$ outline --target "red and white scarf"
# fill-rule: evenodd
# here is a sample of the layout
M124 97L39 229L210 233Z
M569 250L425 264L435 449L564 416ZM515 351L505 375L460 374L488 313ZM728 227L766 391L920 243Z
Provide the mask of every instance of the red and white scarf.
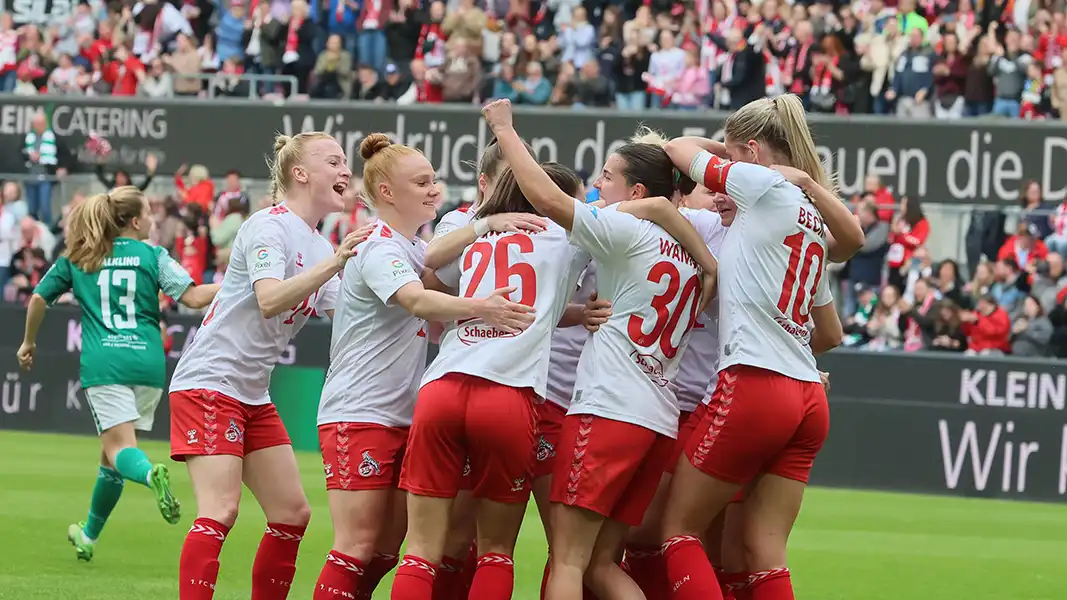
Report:
M17 55L19 36L15 30L0 32L0 73L15 71L17 63Z
M831 70L828 64L824 64L813 68L811 93L816 94L832 94L833 77ZM836 67L839 63L840 57L834 56L829 63Z
M794 46L787 55L785 64L783 71L791 80L788 91L795 94L805 94L803 77L797 77L797 68L808 65L808 57L813 43L809 42L798 46Z
M903 350L906 352L911 352L923 349L923 338L921 330L915 319L911 318L908 322L904 336ZM934 294L930 292L919 307L914 310L920 315L926 315L932 306L935 300Z

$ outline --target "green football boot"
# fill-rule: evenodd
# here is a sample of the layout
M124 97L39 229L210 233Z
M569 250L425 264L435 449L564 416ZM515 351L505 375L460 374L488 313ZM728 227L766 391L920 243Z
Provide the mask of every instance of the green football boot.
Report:
M180 519L180 503L173 494L170 487L169 470L165 464L156 464L152 468L148 478L148 485L155 495L157 504L161 514L166 521L171 524L177 524Z
M77 552L77 559L85 561L91 561L93 557L95 544L95 540L90 539L84 532L85 522L77 524L73 524L68 527L68 540L75 548Z

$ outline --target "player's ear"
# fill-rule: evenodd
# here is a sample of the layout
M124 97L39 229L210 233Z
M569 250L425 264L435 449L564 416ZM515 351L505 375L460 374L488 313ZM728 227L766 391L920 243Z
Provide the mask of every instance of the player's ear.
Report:
M647 197L648 193L648 189L645 185L641 183L637 183L632 187L631 192L631 199L641 199Z

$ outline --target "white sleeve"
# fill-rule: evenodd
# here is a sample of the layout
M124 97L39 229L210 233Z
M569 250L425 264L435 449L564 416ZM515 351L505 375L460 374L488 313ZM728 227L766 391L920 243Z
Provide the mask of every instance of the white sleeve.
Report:
M340 275L332 277L320 288L319 298L315 307L316 311L323 314L327 311L335 310L340 288Z
M434 239L443 236L467 225L474 219L466 212L454 210L443 216L437 225L434 230Z
M814 307L821 307L829 304L833 302L833 296L829 282L830 278L825 269L825 265L819 265L819 268L823 271L818 283L814 299Z
M364 250L359 267L359 271L363 279L374 293L383 303L388 305L396 292L403 286L413 282L421 281L419 274L401 249L390 243L377 243Z
M754 164L734 162L719 157L707 151L701 151L693 160L690 166L689 175L692 180L700 182L711 191L728 195L735 201L740 211L748 210L775 185L785 180L781 174L769 168Z
M273 279L284 280L288 261L289 245L289 238L281 219L267 218L257 223L255 231L248 231L250 237L243 243L246 266L252 284L263 279Z
M460 262L463 258L462 254L461 256L447 265L435 271L435 275L440 281L453 290L457 290L461 279L461 273Z
M620 212L614 207L599 208L575 199L573 224L569 236L570 242L587 251L595 260L609 262L614 259L625 258L628 250L640 235L641 221L632 215Z

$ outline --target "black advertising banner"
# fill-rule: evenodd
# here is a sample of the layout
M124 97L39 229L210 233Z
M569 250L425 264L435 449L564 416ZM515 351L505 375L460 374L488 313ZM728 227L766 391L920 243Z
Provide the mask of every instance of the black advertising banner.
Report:
M24 171L19 145L34 111L42 107L52 116L53 130L77 152L90 132L102 134L113 143L115 163L131 170L141 169L145 154L151 151L161 158L161 172L172 173L181 163L203 163L216 176L234 167L248 177L267 178L264 158L276 133L326 130L339 140L356 167L359 143L366 134L379 131L422 150L437 168L441 179L451 184L472 185L477 177L472 165L491 136L477 109L468 105L398 106L350 103L281 103L233 101L151 101L112 98L10 97L0 107L0 172ZM810 116L820 154L837 173L844 194L859 192L867 175L878 175L899 194L918 196L929 202L1014 203L1025 180L1037 179L1048 201L1067 197L1067 170L1060 167L1067 159L1067 127L1056 121L1039 122L970 120L952 121L901 120L871 117L824 117ZM517 130L529 140L541 160L553 160L596 174L609 154L642 123L670 135L721 136L723 113L656 112L636 113L613 111L518 108L515 118Z
M869 354L837 351L820 358L820 368L831 371L831 434L816 463L812 483L822 485L1035 500L1063 500L1067 493L1067 364L1053 361L994 360L927 354Z
M813 485L1016 499L1055 501L1067 498L1067 365L1061 362L947 356L940 354L890 354L836 351L820 358L820 368L831 371L831 433L814 466ZM12 332L0 341L0 372L4 377L0 391L0 429L90 434L96 433L78 381L79 313L75 308L51 308L40 333L36 368L30 373L19 372L15 357L26 312L19 307L0 307L0 330ZM330 326L324 322L308 324L287 349L272 377L272 395L299 449L316 450L315 412L328 357ZM170 372L196 330L199 320L179 317L169 325L175 343L167 364ZM164 396L151 438L167 440L169 409Z

